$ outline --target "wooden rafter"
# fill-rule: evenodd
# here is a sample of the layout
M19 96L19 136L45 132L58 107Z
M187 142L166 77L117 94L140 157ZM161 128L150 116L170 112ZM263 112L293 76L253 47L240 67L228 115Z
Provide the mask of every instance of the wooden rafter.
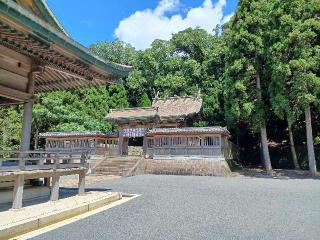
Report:
M40 63L45 69L44 73L37 76L35 86L35 92L61 90L84 86L92 86L109 82L114 82L116 76L111 74L106 76L91 70L89 65L77 59L71 59L65 56L51 47L49 43L45 42L39 38L34 37L33 35L21 32L0 21L0 44L30 57Z

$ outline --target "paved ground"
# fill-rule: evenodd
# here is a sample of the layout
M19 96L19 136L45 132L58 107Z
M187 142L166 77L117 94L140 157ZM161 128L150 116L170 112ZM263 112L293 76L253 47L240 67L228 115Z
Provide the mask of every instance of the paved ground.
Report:
M91 174L86 176L86 185L91 185L98 182L106 181L120 178L120 176L110 176L99 174ZM62 176L59 183L60 187L78 187L78 183L79 175L68 175L66 176Z
M98 203L101 201L110 202L118 201L120 197L119 193L106 192L102 192L91 192L84 195L77 195L62 199L58 201L49 201L42 203L38 204L34 204L31 206L23 208L18 211L4 211L0 212L0 239L1 237L1 229L6 229L11 228L17 224L21 224L21 222L30 221L37 219L41 219L41 221L48 220L43 218L56 215L54 214L59 214L62 218L71 212L69 210L75 209L79 207L86 207L86 210L82 210L83 213L87 211L89 205L97 204L102 207L103 205Z
M143 195L127 203L90 217L36 237L35 239L118 239L193 239L302 239L307 240L320 238L320 180L304 179L293 179L287 180L237 177L233 178L177 176L165 176L146 175L127 178L123 178L94 184L98 188L107 188L113 191L119 191L142 194Z

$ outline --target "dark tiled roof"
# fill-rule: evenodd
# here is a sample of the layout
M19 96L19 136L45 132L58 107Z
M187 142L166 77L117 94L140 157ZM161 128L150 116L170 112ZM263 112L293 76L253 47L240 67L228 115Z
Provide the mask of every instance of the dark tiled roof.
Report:
M15 2L19 5L25 8L30 11L35 15L51 25L56 28L62 32L66 35L68 35L49 7L46 2L46 0L16 0Z
M175 128L154 128L149 130L147 134L149 135L158 134L163 134L182 133L213 133L217 134L230 135L230 133L227 129L226 127L214 126L210 126L212 127L195 127Z
M73 131L71 132L51 132L41 133L40 132L39 137L44 138L56 138L73 137L118 137L118 133L116 132L110 132L92 131Z

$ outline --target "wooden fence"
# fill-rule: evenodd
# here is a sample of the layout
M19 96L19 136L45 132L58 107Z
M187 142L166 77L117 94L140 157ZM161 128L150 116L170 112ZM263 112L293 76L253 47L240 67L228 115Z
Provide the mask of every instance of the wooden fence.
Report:
M221 147L193 147L188 146L188 147L182 146L184 147L180 147L174 146L176 147L155 147L153 151L153 156L193 156L214 157L223 157L223 152L221 151Z
M25 152L17 151L0 151L0 172L20 171L25 170L25 171L36 170L64 169L71 168L80 168L87 167L86 161L89 155L85 152L58 152L36 151L23 151Z

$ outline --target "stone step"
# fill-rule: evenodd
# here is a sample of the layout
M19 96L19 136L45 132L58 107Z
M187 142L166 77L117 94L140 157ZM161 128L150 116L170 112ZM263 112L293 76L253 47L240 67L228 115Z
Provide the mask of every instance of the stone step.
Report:
M135 161L134 163L120 164L116 163L106 164L107 163L101 164L98 166L96 167L117 167L117 166L121 167L126 166L130 166L135 164Z
M116 171L128 170L131 168L129 167L100 167L95 170L99 170L97 169L107 171L118 170Z
M99 166L106 165L106 166L115 165L119 166L122 165L131 165L136 163L136 160L135 162L125 163L119 163L113 162L109 163L103 162L105 163L100 163Z
M100 162L107 163L130 163L138 161L139 160L118 160L120 161L116 160L111 160L113 161L109 160L104 160Z
M129 158L131 157L120 157L110 158L106 157L103 161L100 161L99 165L95 168L97 173L103 174L106 175L114 175L121 176L126 172L130 170L141 158L137 157Z
M134 162L130 163L101 163L97 166L122 166L133 165L137 162Z
M106 167L111 166L109 167L115 166L113 167L121 166L119 167L124 166L130 166L135 164L136 163L126 164L118 164L112 163L114 164L101 164L96 167Z

